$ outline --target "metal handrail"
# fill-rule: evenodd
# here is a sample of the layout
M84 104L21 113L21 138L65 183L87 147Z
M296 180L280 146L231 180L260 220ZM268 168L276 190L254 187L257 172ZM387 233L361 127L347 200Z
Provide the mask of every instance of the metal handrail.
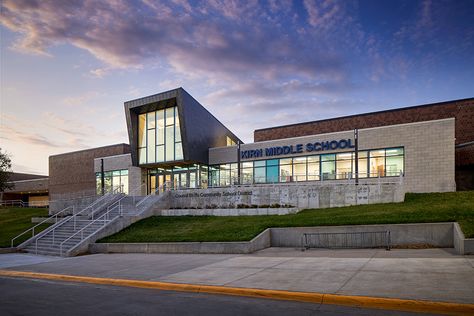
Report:
M55 223L59 222L58 221L57 219L59 214L60 214L71 208L72 208L74 215L74 206L69 206L57 213L45 219L36 225L28 229L15 237L11 240L11 247L14 247L14 240L21 236L25 234L29 231L31 230L32 231L32 235L31 238L35 236L34 229L35 231L35 228L55 217Z
M4 201L0 201L0 206L13 206L17 205L21 207L48 207L49 205L49 200L47 205L44 201L41 201L25 202L21 200L2 200Z
M120 199L114 202L110 205L107 208L107 212L111 207L115 207L116 204L121 205L121 201L128 196L133 196L131 197L135 198L135 193L137 192L141 192L144 186L146 186L146 183L141 185L137 188L136 188L127 195L122 196ZM95 211L91 213L91 218L93 221L94 217L94 216L97 211ZM135 200L133 202L135 205Z
M110 222L123 215L123 207L120 202L124 197L121 198L121 199L108 207L106 212L91 222L69 237L60 244L60 255L64 254L62 250L64 244L71 239L80 233L81 233L81 241L88 238L93 235L97 233L98 231L104 227L106 222ZM95 223L101 221L105 224L101 226L91 233L84 238L83 231L88 227ZM164 187L164 184L154 191L146 196L143 200L139 201L135 206L136 207L142 203L146 199L153 195L158 191ZM119 209L118 215L111 219L107 220L107 215L118 207ZM140 190L145 184L134 190L135 191ZM77 246L77 244L71 248L72 249ZM143 211L136 214L140 215Z
M136 205L137 208L139 206L147 200L152 196L158 195L155 193L159 192L158 193L162 190L167 187L166 183L171 183L171 181L167 181L164 183L149 194L143 199L139 201Z
M153 195L156 195L156 192L160 192L160 190L166 188L166 184L164 182L164 184L156 189L155 190ZM142 200L138 203L137 202L136 209L140 205L152 195L152 193L151 193L148 195ZM145 207L143 210L139 211L136 215L141 215L146 209Z
M111 192L109 192L104 195L79 212L75 214L74 215L74 228L75 230L77 214L78 215L82 215L86 210L91 209L93 214L96 211L93 211L94 206L107 199L111 196L114 196L121 188L122 187L118 186Z
M108 199L109 197L113 196L113 193L107 193L100 198L98 199L88 206L72 216L69 220L74 220L74 230L76 226L76 220L79 215L84 215L82 214L86 212L86 210L91 209L93 212L94 206L95 206L101 202ZM66 223L66 222L67 221L63 222Z
M123 207L121 201L125 196L119 200L115 202L107 208L106 212L85 226L63 241L60 245L60 255L64 254L63 253L63 246L66 242L70 240L79 234L81 234L81 241L82 241L97 233L100 230L106 225L106 222L110 222L123 215ZM85 229L96 223L102 221L103 221L104 224L89 234L84 238L84 233ZM166 186L166 184L162 185L146 196L146 197L134 205L137 207L143 203L143 201L148 199L152 195L154 195ZM119 212L114 218L107 220L107 218L111 212L115 210L118 206ZM135 192L141 190L145 184L144 184L137 188L133 192ZM70 249L73 249L79 245L77 244ZM136 214L140 215L144 210Z
M21 200L3 200L5 201L0 201L0 205L4 206L8 206L11 205L9 206L20 205L22 207L24 207L24 202Z
M240 182L238 177L229 177L229 184L223 185L209 185L209 187L224 187L236 185L273 184L293 183L310 182L315 182L315 181L323 183L327 181L340 181L338 180L354 181L356 177L355 173L350 172L346 173L332 173L300 175L296 174L291 175L274 177L271 181L267 181L267 177L253 177L253 176L246 181L243 177L240 177ZM404 176L403 171L397 172L390 172L389 175L378 173L373 173L367 172L363 173L359 173L359 180L375 180L382 181L382 179L386 181L391 178L399 178L400 182ZM184 189L193 189L191 186L173 186L172 184L171 190ZM330 176L330 178L325 178L325 176Z
M309 249L313 244L313 248L372 248L383 247L387 250L391 250L391 237L390 230L386 230L382 231L366 231L344 232L327 232L307 233L303 233L302 238L302 245L304 249Z
M106 225L105 224L107 220L106 215L108 215L114 209L118 206L119 208L119 214L108 222L112 221L121 216L122 211L120 205L116 205L115 207L109 210L105 213L85 226L69 237L63 241L60 245L60 255L62 255L62 248L64 243L65 243L80 233L81 233L81 241L84 240L83 233L85 229L98 221L100 221L102 217L105 217L103 221L104 225L100 227L96 230L89 234L86 238L86 239L97 232L100 228L101 228Z
M48 231L53 233L53 244L54 242L54 238L55 230L59 228L61 226L72 220L74 220L74 228L75 230L77 216L81 214L87 210L87 209L91 208L100 202L107 199L115 193L115 189L113 191L106 194L101 197L79 212L74 214L70 217L65 219L61 224L62 225L54 227L51 231ZM37 253L38 243L38 241L42 238L46 236L47 235L45 235L38 237L35 241L35 253Z

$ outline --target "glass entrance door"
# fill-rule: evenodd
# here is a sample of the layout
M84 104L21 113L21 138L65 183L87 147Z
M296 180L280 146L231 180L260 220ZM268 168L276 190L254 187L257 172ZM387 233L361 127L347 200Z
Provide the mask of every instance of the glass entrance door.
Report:
M149 193L155 192L157 188L157 183L156 178L158 178L154 175L150 176L150 191Z
M172 188L173 186L171 179L171 173L157 174L158 181L158 185L160 189L160 192L162 192L165 190Z
M191 165L184 167L176 167L172 169L150 169L148 172L148 194L157 191L161 192L171 189L182 189L203 187L207 187L207 166Z

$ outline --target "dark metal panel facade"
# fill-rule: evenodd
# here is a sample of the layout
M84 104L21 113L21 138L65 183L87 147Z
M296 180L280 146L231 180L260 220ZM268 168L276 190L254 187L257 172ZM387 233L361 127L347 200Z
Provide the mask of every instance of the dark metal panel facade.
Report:
M182 88L179 88L158 94L126 102L124 103L132 157L132 162L134 166L138 166L138 142L137 138L138 132L138 115L168 107L177 106L180 122L180 127L183 149L183 156L184 162L206 164L208 164L208 148L213 147L226 146L226 137L231 137L236 143L241 140L238 138L197 101ZM168 161L164 163L151 164L155 166L166 165L171 165Z

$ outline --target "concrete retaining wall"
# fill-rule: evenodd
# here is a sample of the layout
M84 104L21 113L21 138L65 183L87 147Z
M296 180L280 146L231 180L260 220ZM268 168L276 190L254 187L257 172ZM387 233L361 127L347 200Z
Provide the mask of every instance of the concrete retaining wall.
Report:
M13 253L17 252L18 251L16 247L9 247L7 248L0 248L0 254Z
M95 195L97 196L92 196L69 199L59 200L50 201L49 208L49 215L53 215L59 212L68 207L73 206L75 211L76 212L77 212L88 206L102 196L99 195ZM70 213L68 214L72 214L72 209Z
M243 216L266 215L277 215L296 214L299 210L296 208L243 208L239 209L176 209L162 210L161 213L162 216L184 216L188 215L197 216Z
M45 221L45 223L55 223L56 221L56 219L55 218L41 217L32 217L31 220L32 223L39 223ZM58 221L62 219L62 217L61 216L58 220Z
M400 246L414 244L428 244L437 247L453 247L453 223L425 223L421 224L396 224L374 225L335 226L305 227L275 228L271 228L271 244L275 247L302 247L302 237L303 233L345 233L369 231L382 231L389 230L391 234L391 241L393 246Z
M465 238L465 237L458 223L454 223L453 227L454 233L454 247L459 254L467 255L468 254L474 254L474 238Z
M214 208L237 208L239 204L250 206L254 205L258 206L278 204L283 206L290 205L299 209L312 208L339 207L360 204L403 202L405 193L403 184L398 182L391 183L377 183L365 184L357 186L351 182L329 184L325 182L296 183L284 184L280 183L274 185L266 184L202 189L192 189L172 191L170 201L172 209L197 208L201 209Z
M269 247L302 247L302 237L303 233L329 232L334 233L390 230L391 234L392 246L404 246L426 244L441 248L449 248L454 247L459 254L474 254L474 239L465 239L457 223L421 223L419 224L397 224L375 225L335 226L307 227L269 228L250 241L246 242L188 242L166 243L98 243L89 245L89 252L94 253L227 253L231 254L240 253L251 253Z
M99 243L91 244L89 248L89 252L94 253L201 253L220 254L224 253L231 254L238 254L251 253L265 248L270 247L270 229L266 229L261 233L250 241L238 242L190 242L168 243Z

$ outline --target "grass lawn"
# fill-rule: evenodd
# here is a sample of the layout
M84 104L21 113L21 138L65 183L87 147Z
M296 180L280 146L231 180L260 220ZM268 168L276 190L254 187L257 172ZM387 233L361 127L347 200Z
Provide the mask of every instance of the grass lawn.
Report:
M11 239L34 225L31 221L31 217L43 217L48 216L48 209L44 208L32 208L10 207L5 208L0 208L0 247L10 247ZM14 241L16 246L30 237L32 233L28 233ZM35 229L35 233L39 232L49 226L49 224L45 224Z
M466 237L474 237L474 191L461 192L416 194L406 194L405 202L399 203L363 205L336 208L316 209L305 210L297 214L289 215L217 217L213 216L174 216L166 217L158 216L145 219L136 223L114 235L104 238L99 242L170 242L193 241L243 241L250 240L268 227L291 227L372 224L437 222L459 222Z

